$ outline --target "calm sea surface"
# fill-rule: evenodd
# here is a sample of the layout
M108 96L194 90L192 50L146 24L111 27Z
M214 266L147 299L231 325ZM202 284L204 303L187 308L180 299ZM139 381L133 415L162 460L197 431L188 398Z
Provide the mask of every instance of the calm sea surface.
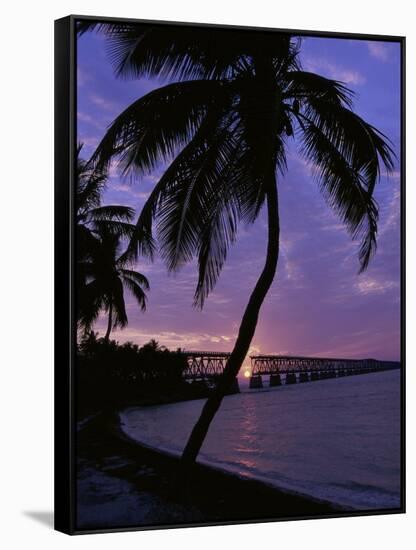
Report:
M382 372L260 390L244 390L241 394L226 397L212 425L199 457L200 461L242 476L259 479L283 489L299 493L357 510L400 507L400 371ZM205 401L198 400L168 405L125 409L121 415L122 427L129 436L149 446L180 454Z

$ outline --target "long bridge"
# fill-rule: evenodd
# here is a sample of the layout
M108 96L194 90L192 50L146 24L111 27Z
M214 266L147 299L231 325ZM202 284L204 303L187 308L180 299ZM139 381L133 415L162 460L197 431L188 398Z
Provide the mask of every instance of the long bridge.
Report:
M263 388L263 376L269 376L269 386L277 386L283 384L291 384L354 375L377 372L400 368L400 363L391 361L381 361L374 359L350 359L294 356L272 355L250 355L251 365L250 388ZM221 376L231 353L225 352L185 351L182 353L186 356L187 366L183 373L183 377L187 380L215 383L216 379ZM236 380L235 384L237 389L239 381Z
M262 375L270 375L269 385L272 386L280 385L284 382L288 384L326 379L331 378L362 374L400 368L400 362L385 361L381 361L373 359L349 359L294 356L266 355L256 355L250 357L251 361L251 372L250 387L262 387Z

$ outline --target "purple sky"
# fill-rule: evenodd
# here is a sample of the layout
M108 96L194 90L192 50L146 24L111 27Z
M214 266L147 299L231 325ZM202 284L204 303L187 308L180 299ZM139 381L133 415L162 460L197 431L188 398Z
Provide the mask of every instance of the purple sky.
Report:
M400 355L400 167L397 161L394 173L388 178L382 177L375 194L380 207L378 250L367 271L358 276L358 242L352 242L346 230L326 204L311 177L310 167L298 156L294 142L288 153L288 172L279 182L281 229L281 250L277 275L262 310L250 352L343 357L369 357L398 360ZM208 297L203 312L193 308L192 303L197 277L196 264L190 264L174 275L168 275L164 265L159 258L153 264L141 259L137 269L148 276L151 286L147 313L141 313L130 295L126 293L129 322L128 328L112 333L120 341L131 340L141 345L153 337L168 347L205 350L231 350L245 305L263 265L266 246L266 226L263 212L253 226L242 226L214 292ZM400 44L325 38L308 38L303 40L301 58L304 68L343 81L356 92L355 111L391 138L398 156L400 140ZM117 80L107 57L103 37L90 33L78 39L78 140L84 143L83 156L89 157L108 126L117 114L134 100L160 84L146 80ZM114 165L104 203L131 205L139 212L162 170L133 183L122 178ZM105 329L105 319L101 318L94 327L102 334Z

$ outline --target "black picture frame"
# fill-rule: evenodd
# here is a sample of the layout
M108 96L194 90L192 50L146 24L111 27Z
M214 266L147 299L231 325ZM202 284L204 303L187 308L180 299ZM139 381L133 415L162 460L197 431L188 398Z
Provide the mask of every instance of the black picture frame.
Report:
M260 520L212 522L173 525L141 526L89 530L77 529L75 509L76 505L76 462L75 457L77 436L75 422L75 360L76 338L75 305L76 296L75 277L74 192L76 169L77 132L76 121L76 47L76 22L81 21L133 23L163 26L188 26L204 28L220 27L228 30L274 32L310 37L347 38L353 40L368 40L399 43L401 51L400 75L401 85L401 141L400 154L401 194L400 198L401 270L401 419L401 506L396 509L337 513L326 517L348 517L402 513L406 512L405 503L405 460L406 448L405 441L406 341L405 309L406 291L405 271L406 267L405 247L406 243L405 224L406 130L405 126L406 100L405 60L406 38L402 36L395 36L287 29L246 27L226 25L216 25L75 15L71 15L55 21L55 219L55 385L55 529L71 535L80 534L218 525L284 521L288 520L317 519L322 516L311 516L287 518L265 518Z

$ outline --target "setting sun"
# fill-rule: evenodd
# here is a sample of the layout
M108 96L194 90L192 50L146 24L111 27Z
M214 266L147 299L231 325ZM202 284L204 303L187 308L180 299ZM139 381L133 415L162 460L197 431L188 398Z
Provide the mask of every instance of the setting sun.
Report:
M251 375L250 371L248 370L247 369L244 373L244 377L249 378Z

